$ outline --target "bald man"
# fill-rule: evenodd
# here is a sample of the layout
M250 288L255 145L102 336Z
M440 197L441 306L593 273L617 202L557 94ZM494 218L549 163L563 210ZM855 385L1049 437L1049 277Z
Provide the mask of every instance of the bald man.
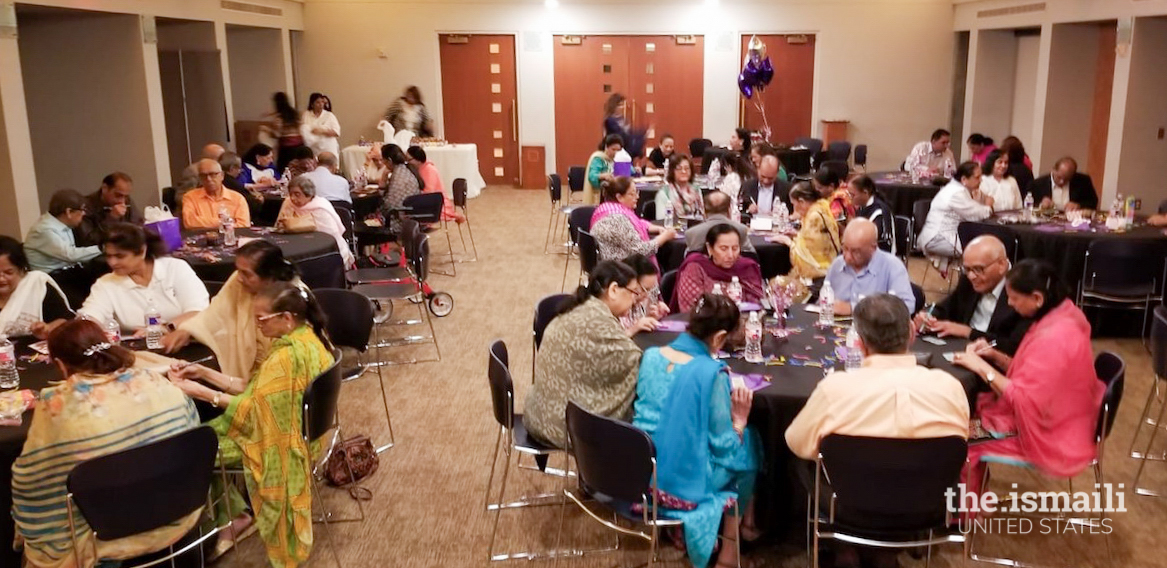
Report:
M216 143L209 143L203 147L202 151L201 158L218 161L225 151L224 147Z
M826 274L836 298L835 313L841 315L851 314L853 308L862 298L884 293L893 295L903 301L910 313L915 309L916 301L907 270L903 263L893 255L878 248L878 229L872 221L856 217L847 226L843 236L842 254L833 261Z
M720 224L728 224L732 226L738 231L741 245L741 252L756 253L756 249L748 237L748 227L740 223L732 221L729 216L732 201L728 194L720 191L710 191L704 198L706 221L685 230L686 254L693 252L703 252L707 249L705 241L708 231L714 226Z
M759 165L757 178L750 178L742 183L740 195L740 204L743 214L767 216L771 214L775 198L786 204L788 211L793 211L789 197L790 185L779 178L780 164L776 156L767 155L762 157Z
M984 338L989 341L997 341L997 349L1009 355L1014 354L1030 324L1010 307L1005 289L1005 277L1010 267L1005 247L1000 240L991 235L981 235L967 244L962 255L963 273L954 292L935 306L931 314L922 312L915 317L915 325L942 337L951 336L972 339Z
M345 178L337 174L339 167L339 163L336 155L330 152L322 152L317 157L317 167L313 170L302 175L313 181L317 195L331 202L341 201L351 204L350 184Z

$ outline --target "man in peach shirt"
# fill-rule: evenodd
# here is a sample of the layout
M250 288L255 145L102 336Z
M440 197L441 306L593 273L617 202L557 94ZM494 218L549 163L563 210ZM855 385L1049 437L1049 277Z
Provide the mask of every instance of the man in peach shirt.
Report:
M222 168L216 160L202 159L196 164L198 177L201 186L184 195L182 201L182 217L183 227L187 229L197 229L218 228L220 224L219 210L224 206L233 219L236 227L247 227L251 225L250 214L246 200L240 193L224 188Z

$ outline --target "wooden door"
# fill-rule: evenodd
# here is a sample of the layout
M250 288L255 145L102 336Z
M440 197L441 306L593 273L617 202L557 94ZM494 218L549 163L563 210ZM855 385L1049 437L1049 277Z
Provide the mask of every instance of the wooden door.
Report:
M811 136L813 128L812 118L815 43L815 35L757 35L765 44L774 69L773 79L761 94L756 92L751 100L740 95L739 124L751 130L760 130L764 124L761 112L757 109L756 101L762 101L771 131L770 139L772 143L791 144L796 137ZM748 42L752 34L744 34L741 39L742 45L741 54L744 61Z
M686 153L690 139L703 138L703 100L704 36L629 36L629 93L628 114L634 125L649 127L645 150L657 146L659 138L667 134L673 135L679 152Z
M519 160L517 91L514 35L485 35L439 34L443 105L443 123L445 138L452 143L473 143L477 145L480 172L488 185L500 184L516 187L520 184ZM454 180L442 180L446 185Z
M597 150L603 136L604 105L611 94L618 93L628 95L628 38L621 36L557 36L553 38L556 150L556 170L565 180L569 166L586 166L587 158Z

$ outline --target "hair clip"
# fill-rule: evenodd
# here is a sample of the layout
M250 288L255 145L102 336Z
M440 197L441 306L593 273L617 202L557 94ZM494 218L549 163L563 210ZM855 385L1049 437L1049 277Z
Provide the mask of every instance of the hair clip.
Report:
M85 350L83 353L84 356L89 357L95 354L95 353L104 351L110 348L112 345L106 342L102 342L93 345Z
M705 304L705 298L703 295L698 301L694 309L694 314L698 314L704 306Z

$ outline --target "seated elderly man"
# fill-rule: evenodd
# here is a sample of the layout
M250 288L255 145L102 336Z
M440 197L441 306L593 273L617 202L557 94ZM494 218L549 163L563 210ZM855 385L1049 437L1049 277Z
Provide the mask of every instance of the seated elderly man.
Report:
M80 224L73 230L78 246L89 246L100 245L103 232L110 223L126 222L134 224L142 224L143 220L142 213L135 205L132 198L133 180L128 174L121 172L114 172L103 178L100 189L86 197L86 213Z
M1063 157L1056 162L1052 171L1047 175L1036 179L1029 185L1027 192L1032 194L1036 203L1043 209L1053 207L1059 210L1069 211L1079 209L1095 210L1098 206L1098 196L1090 176L1077 171L1077 162L1072 157Z
M207 158L199 161L196 165L201 186L183 195L182 206L182 224L185 229L195 229L218 228L220 223L219 208L225 208L228 214L232 216L236 227L250 227L251 221L248 204L242 194L228 189L223 185L224 173L219 163L215 160Z
M855 218L847 225L842 240L842 254L833 261L825 277L830 283L836 297L835 314L845 315L852 313L853 308L863 297L878 294L890 294L900 299L911 313L915 306L915 299L907 269L897 257L878 248L878 231L874 222L863 218Z
M720 191L712 191L704 196L704 205L706 213L706 221L690 228L685 232L686 248L686 253L704 251L706 235L713 226L720 224L727 224L736 229L739 234L742 252L757 253L755 248L748 238L748 227L741 223L735 222L728 217L732 203L728 194Z
M312 181L316 189L316 195L328 201L341 201L351 204L352 200L349 181L337 174L339 167L338 159L336 155L330 152L323 152L317 156L317 167L312 171L302 175Z
M915 317L915 326L937 334L942 337L951 336L972 339L984 338L988 341L996 341L998 350L1011 356L1015 353L1031 322L1018 314L1009 304L1005 289L1005 277L1010 267L1005 248L1001 241L991 235L982 235L970 241L963 253L963 274L954 292L935 306L931 314L922 312Z

